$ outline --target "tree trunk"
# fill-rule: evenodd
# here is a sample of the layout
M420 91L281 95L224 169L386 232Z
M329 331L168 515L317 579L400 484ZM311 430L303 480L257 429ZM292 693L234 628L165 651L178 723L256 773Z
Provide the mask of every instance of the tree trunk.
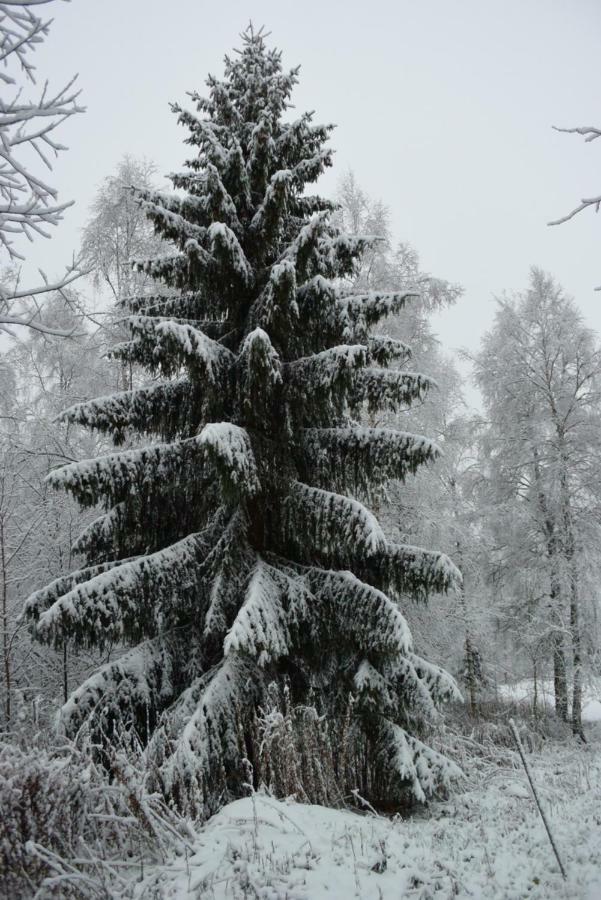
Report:
M68 656L67 645L66 640L63 644L63 694L64 704L68 701L69 697L68 680Z
M582 654L579 616L578 587L575 572L571 572L571 581L570 626L571 630L573 657L573 685L572 708L572 728L573 734L578 736L585 741L582 723Z
M566 450L562 447L561 466L561 482L564 532L564 553L568 569L570 600L570 633L572 646L573 674L572 717L571 721L573 734L585 741L582 725L582 645L581 641L578 578L575 559L576 547L576 541L572 511L569 478L569 458Z
M464 573L464 580L458 591L458 601L463 615L465 634L464 644L465 654L465 679L469 695L470 711L473 716L477 715L478 709L477 704L478 684L480 673L480 667L477 663L477 651L474 646L471 634L471 624L465 590L466 586L466 577ZM459 502L457 492L457 483L455 478L450 478L450 484L453 500L453 515L456 521L459 522ZM458 536L455 543L455 557L459 568L463 573L463 550L462 543ZM459 526L457 530L459 535Z
M555 702L555 709L559 718L564 721L568 722L568 694L564 643L563 636L560 632L556 632L553 638L554 686Z
M537 672L537 668L536 659L533 662L533 687L534 691L533 702L533 713L536 719L538 711L538 689Z
M562 592L559 574L559 558L560 550L555 519L551 513L543 487L537 450L535 446L533 450L534 464L534 474L537 490L539 507L543 518L543 528L545 536L547 556L550 568L550 597L552 613L556 619L555 630L552 636L554 679L555 711L558 717L564 721L568 721L568 696L564 640L562 628Z
M2 568L2 580L1 585L2 595L1 599L2 607L2 634L3 668L5 695L4 724L7 731L9 731L12 711L11 707L12 675L10 661L10 647L8 627L8 584L6 568L6 555L4 521L0 515L0 564Z
M470 710L473 716L477 716L477 672L475 662L475 655L473 650L469 633L467 633L465 640L466 674L466 680L469 693L470 703Z

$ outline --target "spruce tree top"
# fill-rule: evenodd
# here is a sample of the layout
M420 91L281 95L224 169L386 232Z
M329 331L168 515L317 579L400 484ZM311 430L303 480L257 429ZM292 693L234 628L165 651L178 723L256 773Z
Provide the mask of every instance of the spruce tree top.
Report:
M183 172L171 175L175 193L137 192L158 234L173 244L172 252L137 264L158 282L157 294L128 301L131 339L114 353L145 368L152 378L141 388L70 407L64 418L110 434L117 445L140 433L154 440L147 446L65 466L51 475L54 484L70 490L84 506L104 505L106 511L79 537L76 548L87 556L87 568L62 578L30 598L27 609L37 636L48 643L102 646L118 640L134 648L92 676L63 707L62 723L73 730L90 715L105 732L131 711L155 730L148 746L166 793L207 809L223 785L230 788L248 747L248 728L239 727L261 703L269 683L287 678L296 697L326 690L332 716L351 690L357 699L353 707L382 764L421 798L449 776L452 766L413 736L418 723L433 712L435 702L454 695L454 684L445 673L415 656L398 600L450 588L459 574L445 555L390 542L364 503L390 478L402 479L439 453L426 437L361 424L363 413L403 407L426 395L429 380L402 367L411 353L404 343L372 334L372 326L404 307L408 293L353 293L348 286L357 259L373 237L348 238L332 222L333 203L305 191L331 164L332 151L325 145L332 126L314 125L310 112L292 120L286 115L298 70L283 72L280 52L267 48L263 34L247 29L241 52L225 61L225 79L209 78L207 99L194 94L196 113L174 106L193 152Z

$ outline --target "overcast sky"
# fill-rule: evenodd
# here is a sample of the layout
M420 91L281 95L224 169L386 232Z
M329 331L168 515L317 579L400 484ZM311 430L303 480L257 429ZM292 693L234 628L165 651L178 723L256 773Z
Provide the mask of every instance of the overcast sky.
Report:
M601 294L592 291L601 282L600 221L591 211L558 228L547 228L546 222L572 209L582 197L601 192L601 140L586 145L580 137L555 133L550 126L601 125L601 2L597 0L331 0L220 0L76 0L48 5L56 23L38 58L39 73L57 86L77 71L87 112L65 124L61 135L70 148L57 164L54 178L63 199L77 200L51 242L38 241L27 253L53 273L76 248L87 209L100 180L112 172L124 152L156 160L160 174L179 168L187 152L168 102L187 102L186 91L203 88L207 72L222 74L222 56L239 43L238 34L249 21L268 27L288 66L301 64L301 80L294 97L297 110L314 109L318 120L338 123L333 138L336 166L323 180L322 192L332 194L340 175L351 167L365 191L389 204L395 235L414 244L428 272L464 284L465 295L454 310L440 316L436 326L444 347L475 346L495 313L493 295L525 288L531 264L550 270L576 299L588 322L601 332Z

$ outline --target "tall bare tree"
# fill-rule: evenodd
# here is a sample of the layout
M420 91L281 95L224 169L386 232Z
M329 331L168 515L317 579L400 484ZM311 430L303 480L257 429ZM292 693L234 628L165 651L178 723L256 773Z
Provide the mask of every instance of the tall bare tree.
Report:
M521 296L501 302L493 328L485 337L476 365L476 374L490 422L490 475L496 491L495 515L503 517L499 531L505 535L504 550L510 567L526 566L540 572L542 559L546 561L547 588L543 606L553 655L556 706L559 716L568 719L566 642L572 643L572 724L574 732L581 735L583 652L581 577L582 561L591 542L599 540L598 512L599 500L598 471L601 454L599 431L601 420L601 355L592 332L585 327L574 303L548 275L533 268L529 289Z
M156 169L152 162L126 155L120 161L114 174L106 177L99 186L90 209L90 214L83 233L81 252L82 261L92 279L94 287L100 294L100 306L106 306L101 319L104 337L109 346L127 339L128 333L123 325L124 303L127 298L154 290L154 281L135 264L136 260L145 259L161 251L166 245L156 234L152 224L145 214L132 189L151 190L156 187L155 181ZM120 367L120 388L129 390L133 385L132 363L123 361Z

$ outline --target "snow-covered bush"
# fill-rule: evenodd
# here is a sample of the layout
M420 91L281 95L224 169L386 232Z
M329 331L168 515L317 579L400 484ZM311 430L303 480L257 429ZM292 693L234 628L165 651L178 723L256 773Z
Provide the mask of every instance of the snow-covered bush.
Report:
M185 822L168 810L160 799L145 789L145 774L138 755L115 748L110 753L112 776L109 780L103 770L96 765L87 742L83 750L70 744L55 749L33 746L27 749L8 743L0 744L0 895L9 898L30 897L115 897L145 862L162 861L183 850L190 833Z
M87 809L87 788L89 771L83 770L75 771L70 753L48 751L37 747L31 751L24 750L13 744L3 744L0 748L0 883L0 889L6 897L20 897L26 887L37 884L52 871L32 845L40 845L61 857L71 854L76 844L78 836L84 832Z

